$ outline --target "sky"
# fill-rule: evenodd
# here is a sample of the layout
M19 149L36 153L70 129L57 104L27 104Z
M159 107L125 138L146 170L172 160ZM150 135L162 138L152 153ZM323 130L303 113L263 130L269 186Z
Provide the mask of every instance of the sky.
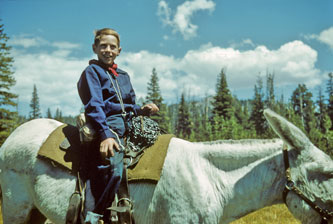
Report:
M76 84L82 72L87 66L90 59L96 58L92 51L92 44L94 36L94 30L106 27L114 28L120 34L122 51L116 60L119 67L129 73L137 98L145 98L147 91L147 86L154 67L157 72L162 95L165 103L177 103L183 91L190 98L199 98L215 94L217 77L223 68L226 73L228 85L231 93L241 99L253 99L255 85L259 76L265 81L266 73L274 73L275 90L278 99L282 94L287 101L298 84L305 84L315 95L319 88L325 89L328 73L333 71L333 1L329 0L172 0L129 0L123 1L103 0L0 0L0 18L6 33L11 39L6 43L11 46L11 55L14 59L13 69L16 84L11 90L19 95L18 108L20 115L28 116L30 109L29 105L32 97L33 86L36 85L43 117L49 107L54 114L58 107L64 115L77 115L83 107L78 95Z

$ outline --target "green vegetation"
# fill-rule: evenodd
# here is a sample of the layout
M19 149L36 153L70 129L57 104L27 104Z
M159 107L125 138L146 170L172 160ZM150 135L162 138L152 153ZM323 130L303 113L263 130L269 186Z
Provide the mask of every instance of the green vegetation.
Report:
M274 91L274 74L267 73L266 78L266 94L264 91L263 78L259 76L254 87L254 94L252 99L240 100L235 96L231 95L227 82L227 74L223 68L217 79L216 92L215 96L207 96L202 99L191 99L191 96L187 96L183 93L178 104L168 105L171 117L169 118L172 123L171 131L179 137L192 141L208 141L226 139L233 139L256 138L264 139L277 137L270 128L263 114L264 109L269 108L275 111L285 117L301 129L310 139L315 145L333 157L333 122L332 118L333 98L333 76L331 72L328 75L326 97L319 87L316 101L312 93L308 90L305 84L300 84L293 92L289 101L285 103L283 94L278 101Z
M11 47L7 46L7 42L9 38L4 31L4 25L0 24L0 146L2 144L10 133L15 128L18 121L18 115L16 111L16 107L17 105L16 101L17 95L10 92L10 88L15 85L15 79L13 76L14 72L12 70L12 64L14 60L10 55L10 51Z
M167 105L163 103L163 97L162 97L158 81L159 81L159 79L155 68L153 68L150 81L148 82L147 87L147 95L145 99L145 103L152 103L156 104L159 108L160 109L158 113L154 115L151 116L152 119L159 123L160 127L164 132L169 133L170 131L170 122L167 109Z
M30 112L29 119L36 119L41 117L41 113L40 108L39 99L37 91L37 88L35 84L34 83L33 89L32 96L30 104L31 111Z

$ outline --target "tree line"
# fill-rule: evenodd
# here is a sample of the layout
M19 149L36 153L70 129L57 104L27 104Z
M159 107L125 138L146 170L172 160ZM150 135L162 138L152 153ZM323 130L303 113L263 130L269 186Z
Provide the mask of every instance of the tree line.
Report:
M169 105L163 104L163 99L159 90L158 83L158 77L155 69L153 69L151 80L148 84L148 94L145 101L157 102L161 109L160 113L156 116L161 126L166 132L173 133L177 136L192 141L211 141L223 139L266 138L275 138L277 137L273 131L269 126L263 114L264 109L269 108L278 113L286 118L302 130L310 139L314 144L333 157L333 73L328 73L328 78L325 90L318 88L317 100L313 101L313 94L307 88L305 84L299 84L296 89L292 92L290 99L285 102L283 94L277 99L275 92L274 78L276 74L267 72L266 77L258 77L254 89L252 99L240 100L237 96L233 95L228 87L226 70L223 68L217 77L216 88L216 92L214 96L207 96L200 99L194 99L183 92L177 104ZM150 90L156 90L154 93ZM327 93L325 98L324 92Z
M192 141L211 141L223 139L268 138L277 137L269 127L264 117L263 112L265 108L269 108L285 117L306 133L312 142L333 157L333 73L329 73L325 89L318 88L317 99L313 101L313 94L307 88L305 84L299 84L292 94L289 100L285 100L282 94L278 99L275 94L274 83L275 74L267 72L266 77L258 77L253 92L253 97L249 99L239 99L232 94L228 86L226 70L222 68L217 77L215 95L203 97L199 99L183 92L175 104L168 104L164 102L160 88L157 70L153 67L150 79L147 85L147 94L145 98L137 100L142 104L152 102L160 108L159 113L150 117L159 123L163 133L173 133L178 137ZM53 116L49 107L44 117L40 111L39 99L36 85L33 86L29 117L22 117L18 116L16 100L18 96L10 92L10 88L15 85L12 68L13 58L9 56L10 47L6 44L8 37L4 32L3 25L0 25L0 140L1 145L15 127L27 120L43 117L52 118L70 124L75 124L75 117L62 115L61 109L57 109Z

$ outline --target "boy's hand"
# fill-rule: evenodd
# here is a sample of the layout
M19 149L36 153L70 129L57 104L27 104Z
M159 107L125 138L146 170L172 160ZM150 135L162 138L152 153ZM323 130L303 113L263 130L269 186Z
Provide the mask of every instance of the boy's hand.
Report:
M143 109L143 114L145 115L149 115L157 113L159 110L159 108L153 103L149 103L151 104L147 104L141 107L142 111Z
M113 138L108 138L104 140L100 143L100 153L103 161L107 160L105 159L111 156L115 156L114 155L113 147L114 148L118 151L119 151L119 146L115 139Z

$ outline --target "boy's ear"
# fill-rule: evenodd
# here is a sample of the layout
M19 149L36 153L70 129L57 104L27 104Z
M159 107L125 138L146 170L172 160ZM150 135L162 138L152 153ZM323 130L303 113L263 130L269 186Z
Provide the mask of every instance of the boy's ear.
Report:
M94 44L92 44L92 48L94 53L96 53L96 45Z
M119 55L122 49L120 46L118 49L118 55Z

